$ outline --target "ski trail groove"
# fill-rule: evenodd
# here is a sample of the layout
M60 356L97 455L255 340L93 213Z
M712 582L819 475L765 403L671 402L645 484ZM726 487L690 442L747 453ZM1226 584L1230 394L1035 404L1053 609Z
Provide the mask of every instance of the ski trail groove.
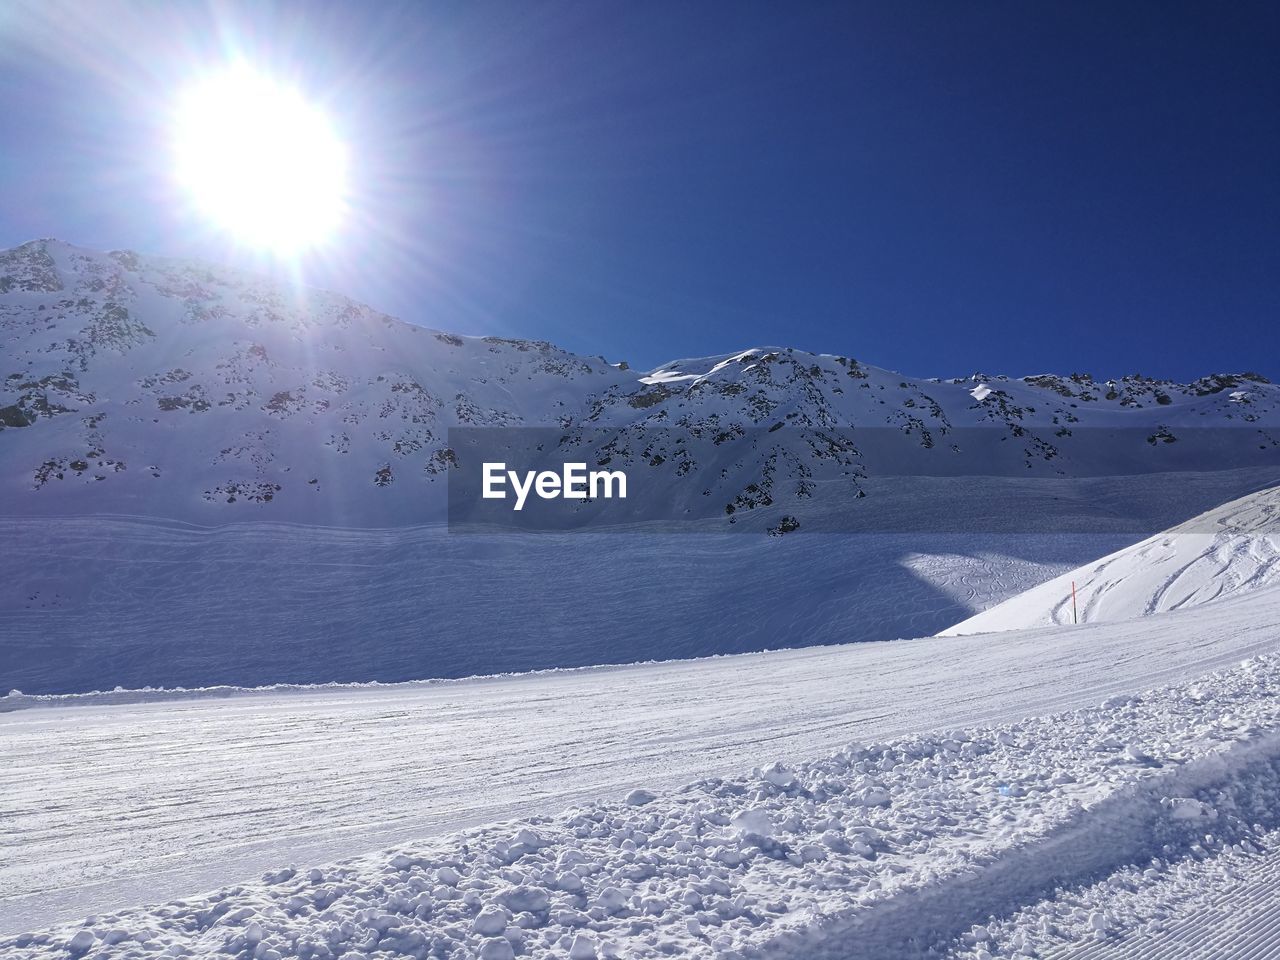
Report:
M1251 742L1236 744L1169 772L1124 787L1043 837L992 855L987 862L945 878L942 882L896 896L872 908L853 906L844 911L817 917L806 932L789 931L775 943L761 946L760 960L859 960L875 957L915 960L936 957L939 944L953 940L990 917L1008 914L1027 904L1038 902L1056 889L1110 873L1118 867L1151 857L1152 840L1169 816L1160 800L1172 796L1183 796L1229 780L1256 765L1280 761L1280 729ZM1272 896L1280 890L1280 875L1259 885ZM1073 960L1118 955L1087 952L1069 954ZM1231 949L1232 957L1245 956ZM1195 956L1226 956L1222 953Z

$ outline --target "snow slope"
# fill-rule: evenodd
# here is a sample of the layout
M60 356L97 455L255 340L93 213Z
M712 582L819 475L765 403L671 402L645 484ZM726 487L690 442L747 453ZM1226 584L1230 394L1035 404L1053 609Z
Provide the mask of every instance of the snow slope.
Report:
M1180 682L1280 647L1280 594L1274 586L1217 603L1129 622L1009 632L1001 635L850 645L693 661L383 688L279 691L174 701L56 706L0 712L0 928L11 932L199 892L283 865L319 863L381 846L511 817L553 816L569 806L643 787L661 794L702 776L738 776L752 766L812 759L848 744L1053 714L1161 683ZM1179 695L1181 722L1215 724L1274 708L1274 702L1220 701ZM1127 722L1123 709L1079 722L1091 738L1120 744L1104 750L1107 772L1126 742L1106 724ZM1204 743L1143 738L1142 750L1180 755ZM1018 776L1039 777L1040 759L1021 755ZM1171 721L1167 710L1150 720L1159 731ZM891 808L906 816L917 807L912 800Z
M1064 960L1124 960L1147 957L1175 960L1214 960L1225 957L1275 957L1280 937L1275 918L1280 914L1280 834L1270 813L1276 801L1277 774L1274 759L1268 769L1260 765L1247 774L1201 792L1211 813L1237 808L1256 814L1255 823L1242 831L1239 823L1228 823L1225 837L1215 821L1211 833L1199 836L1191 845L1120 867L1096 882L1060 891L978 931L982 938L970 936L971 948L956 952L962 958L1017 955L1050 956Z
M702 536L452 535L440 528L364 531L257 523L207 529L152 521L86 518L0 522L0 692L55 693L124 687L408 680L701 656L782 647L924 635L1126 541L1122 535L1009 536L891 535L786 537Z
M646 374L534 341L463 337L390 318L339 296L198 263L85 250L47 239L0 253L0 618L0 688L45 693L122 686L397 680L729 653L785 645L888 639L935 632L1058 573L1280 478L1280 388L1252 374L1214 375L1183 385L1136 376L1100 383L1086 376L911 378L847 358L772 347L670 362ZM626 501L570 502L562 513L517 515L556 535L497 537L514 516L504 503L475 496L476 462L506 450L505 456L578 460L627 470L632 493Z
M828 651L824 687L790 672L819 651L611 671L661 700L628 717L655 717L672 737L629 736L614 744L632 784L645 784L616 799L586 802L549 816L526 782L520 818L314 867L286 852L261 878L152 908L94 909L94 915L71 923L0 939L0 950L15 960L229 954L274 960L358 955L480 957L910 958L1025 956L1046 943L1094 941L1123 933L1128 916L1073 906L1027 933L991 918L1041 910L1066 890L1148 863L1140 882L1147 890L1174 883L1205 856L1256 850L1280 826L1280 678L1277 590L1123 625L1093 625L1068 634L1033 630L981 646L962 637ZM234 806L220 788L240 782L267 809L268 772L253 762L270 744L249 747L223 734L250 733L262 713L310 715L310 723L266 725L267 740L313 731L328 712L315 712L317 693L289 700L266 694L192 705L208 721L210 708L222 709L219 727L206 732L198 761L187 761L182 732L192 726L172 704L115 711L115 721L92 708L35 709L10 714L5 722L31 725L20 738L56 761L7 771L6 797L31 798L63 752L75 757L78 779L100 790L93 817L75 816L82 788L51 816L55 823L32 822L21 808L5 821L24 836L16 884L53 886L64 892L5 899L17 919L34 925L71 911L64 894L77 886L66 851L125 851L140 864L160 852L189 860L147 827L183 809L183 764L201 763L196 801ZM704 700L692 723L681 707L683 685L751 674L779 699L751 700L730 688L728 727L796 730L800 700L830 725L827 735L864 735L827 757L792 763L762 763L749 773L703 777L678 790L662 790L650 751L675 755L700 739L709 713ZM178 766L167 771L168 794L147 793L154 807L139 825L103 815L102 798L113 798L127 774L94 746L104 734L136 760L150 754ZM289 773L333 794L331 767L348 790L352 781L368 782L368 729L416 723L402 691L369 694L384 709L359 732L365 761L339 768L327 751L308 754L307 765L290 749ZM915 686L917 696L883 700L863 687L859 717L820 695L850 688L831 683L832 667L849 668L878 650L888 656L876 675ZM593 767L591 755L573 755L570 764L528 747L556 726L528 723L528 703L512 733L532 781L559 786ZM443 783L438 743L422 744L408 729L399 738L418 747L415 766L397 758L379 758L397 773L386 786L438 793ZM962 716L1014 716L1032 702L1041 718L881 738L903 715L887 721L876 712L905 705L929 726ZM1191 681L1049 715L1104 690L1203 670L1252 652L1243 664ZM581 688L590 699L609 686L609 671L523 681L549 698L548 707L574 701L559 683L590 677ZM569 732L566 748L594 752L613 735L608 724L620 711L583 711L595 734L575 743ZM968 673L935 669L947 649L968 656ZM1005 703L990 699L1004 671L1035 689L1009 684ZM463 764L500 731L458 744ZM217 775L234 746L243 747L230 779ZM295 807L318 799L295 782ZM473 765L467 783L489 782ZM1087 634L1099 656L1082 657Z
M1280 486L1254 493L1226 504L1180 526L1061 575L948 628L941 635L978 633L1055 624L1071 624L1077 615L1080 623L1127 619L1207 603L1280 582ZM1076 590L1075 610L1072 601L1072 582Z

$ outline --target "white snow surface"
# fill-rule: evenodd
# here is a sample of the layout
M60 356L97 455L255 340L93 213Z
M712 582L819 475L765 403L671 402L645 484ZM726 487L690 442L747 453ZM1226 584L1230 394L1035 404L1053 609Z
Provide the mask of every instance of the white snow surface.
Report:
M976 960L985 956L1051 956L1060 960L1107 960L1147 957L1175 960L1275 956L1280 934L1274 918L1280 914L1280 834L1269 811L1274 808L1279 777L1273 759L1269 768L1260 763L1245 775L1197 792L1212 800L1177 799L1202 806L1216 829L1196 838L1196 842L1120 868L1094 883L1056 893L1019 911L1011 917L976 927L963 939L971 947L958 951L958 956ZM1254 816L1255 822L1242 829L1240 822L1226 822L1218 815L1220 807Z
M0 692L15 688L30 694L85 692L94 689L414 680L740 653L764 649L929 635L1137 538L1121 530L1084 532L984 533L987 504L967 497L965 479L952 477L919 491L935 511L946 505L956 532L764 535L738 534L455 534L440 525L371 530L260 522L211 527L128 516L0 519ZM1240 492L1276 483L1274 471L1247 471L1106 479L1090 488L1090 503L1097 512L1129 518L1143 499L1178 517L1199 513L1227 485ZM1004 481L999 500L1012 515L1044 505L1053 481ZM920 504L905 482L877 497L877 513L920 514Z
M366 955L436 957L808 957L1026 956L1028 943L1118 937L1152 910L1088 909L1093 884L1142 863L1146 887L1174 889L1185 866L1222 853L1250 855L1271 839L1280 792L1280 654L1255 652L1244 662L1197 679L1020 721L937 727L948 708L931 713L933 732L880 737L892 724L863 717L860 740L816 760L768 763L748 773L702 777L682 787L576 804L546 816L531 815L540 794L527 791L521 820L475 827L334 864L283 858L258 879L156 906L96 911L89 917L0 940L6 960L76 956L131 957L229 954L267 960ZM1134 683L1107 637L1126 641L1155 679L1277 645L1275 590L1212 605L1129 626L1095 625L1073 633L1026 633L1021 643L1071 647L1078 666L1082 651L1071 639L1090 635L1100 668L1086 684L1057 677L1056 690L1036 689L1042 708L1097 697L1115 681ZM158 817L148 809L140 826L112 825L130 835L129 843L68 833L101 831L111 817L76 818L74 787L51 830L20 818L24 855L44 867L64 863L48 842L142 857L164 845L142 833ZM44 724L21 737L49 751L78 740L79 770L61 770L67 786L97 778L88 732L104 723L91 707L11 713L5 723ZM232 724L205 733L200 796L227 784L217 754L233 754L263 810L275 776L241 740L226 740L248 717L226 715ZM1032 666L1060 657L1018 658L1019 635L1009 634L1002 655L951 677L964 691L949 716L1007 713L980 696L1002 684L986 668L1010 660L1039 687L1052 671ZM167 703L152 718L170 731L150 748L155 760L182 766L182 722ZM422 778L396 777L429 794L447 777L431 748L416 768L383 756L388 770L420 769ZM766 666L792 700L799 689L773 654L713 662L714 668ZM561 763L513 731L547 784L567 776ZM1211 613L1227 610L1235 623L1259 627L1253 643L1212 633ZM198 703L196 709L288 709L280 699L246 696L231 703ZM597 736L573 744L575 769L591 767L590 744L610 737L608 720L596 713ZM680 700L678 673L698 665L661 667L668 715ZM109 780L117 793L138 767L114 749ZM884 645L877 649L942 655L942 640ZM796 730L776 703L758 704L757 720ZM23 768L19 798L38 790L44 764ZM303 802L318 802L322 775L292 794ZM177 786L150 801L161 809L182 808ZM1044 918L1031 938L1018 924L1018 910ZM450 724L471 763L480 744ZM653 783L654 769L632 761L630 779ZM633 687L657 667L616 671ZM404 739L419 743L410 713L399 713ZM680 743L694 724L675 707ZM314 764L332 777L339 765L315 753ZM958 638L949 645L975 658L976 644ZM112 708L126 726L140 724L136 713ZM934 697L942 693L942 670L932 672ZM638 737L626 745L641 757L648 746ZM361 752L379 753L361 730ZM468 783L489 782L473 765ZM902 673L879 665L889 684ZM781 656L812 660L816 650ZM296 736L275 722L276 738ZM489 742L505 733L487 724ZM358 762L345 779L362 780ZM1158 636L1180 641L1165 650ZM906 675L919 684L919 663Z
M458 536L436 527L362 531L256 523L210 529L123 518L0 520L0 694L15 687L31 695L100 689L449 678L605 663L683 659L772 648L926 635L1128 541L1129 537L1080 534L1048 537L959 535L741 536L550 535Z
M626 805L645 817L681 796L679 785L779 761L792 764L848 745L1076 709L1156 683L1188 680L1209 670L1275 649L1280 641L1280 594L1274 588L1143 620L973 636L796 650L694 661L396 687L245 693L214 699L88 706L46 706L0 714L0 848L0 929L13 932L204 891L285 864L323 863L385 845L509 818L555 817L568 806L643 789L658 794L657 804ZM1106 752L1117 764L1162 770L1161 742L1125 733ZM1217 722L1207 712L1217 700L1184 700L1186 723ZM1037 775L1041 760L1021 754L1022 776ZM1091 736L1112 721L1109 716L1086 723ZM889 808L909 815L916 802ZM374 906L361 900L352 917Z
M1280 582L1280 487L1273 487L1232 501L1193 520L1059 576L989 608L941 632L943 636L976 633L1058 624L1124 620L1211 602ZM1071 584L1076 584L1074 605Z

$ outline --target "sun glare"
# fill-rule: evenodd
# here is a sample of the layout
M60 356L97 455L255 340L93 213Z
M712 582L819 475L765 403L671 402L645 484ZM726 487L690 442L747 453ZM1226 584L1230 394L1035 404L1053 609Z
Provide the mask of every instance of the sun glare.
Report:
M236 66L190 86L178 100L174 142L177 178L203 216L244 244L281 255L296 253L330 238L344 214L346 187L346 151L325 114L294 90L243 66Z

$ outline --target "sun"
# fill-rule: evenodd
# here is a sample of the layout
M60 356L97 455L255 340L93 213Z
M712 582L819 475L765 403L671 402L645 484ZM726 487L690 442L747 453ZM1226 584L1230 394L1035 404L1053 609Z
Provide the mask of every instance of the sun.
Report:
M343 218L346 206L347 151L324 112L293 89L240 63L192 84L178 97L173 127L176 178L202 216L247 246L285 257L330 240Z

